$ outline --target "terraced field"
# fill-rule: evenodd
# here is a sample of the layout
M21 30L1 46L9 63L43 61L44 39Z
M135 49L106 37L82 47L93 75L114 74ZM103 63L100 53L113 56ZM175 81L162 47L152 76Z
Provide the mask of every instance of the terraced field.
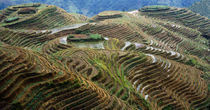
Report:
M195 29L198 29L201 33L202 31L202 35L209 39L210 33L210 22L208 18L206 17L200 16L200 15L193 12L187 9L181 8L168 7L152 6L147 6L149 7L145 7L141 9L140 10L141 14L156 18L166 19L172 21L174 21L180 23L185 26Z
M39 4L26 4L24 5L12 6L1 11L0 22L0 109L7 110L55 110L59 109L74 110L138 110L208 110L210 101L210 93L209 87L210 83L209 76L210 69L209 60L209 40L202 36L207 35L200 27L208 27L209 26L193 24L199 27L192 27L187 25L183 25L178 19L172 19L167 13L176 14L189 12L185 9L157 6L146 7L132 12L109 11L103 12L89 19L81 15L75 14L70 14L57 7ZM156 13L165 13L165 16L152 16ZM7 19L13 16L15 18Z
M66 12L62 9L55 6L38 4L23 4L25 5L12 6L5 9L1 11L1 16L4 16L4 19L2 19L0 25L7 28L14 29L26 29L26 30L30 29L36 30L51 29L57 27L59 27L72 24L84 22L84 21L88 19L85 16L77 14L70 14Z
M98 33L108 37L119 39L124 41L125 42L127 41L137 43L141 43L149 45L158 48L169 50L177 51L181 53L189 53L193 55L197 56L201 58L204 57L204 58L208 56L209 55L208 44L209 41L202 36L202 32L192 28L184 26L180 24L168 21L169 20L162 19L158 19L148 18L144 16L141 15L141 12L139 12L132 14L124 12L114 12L110 11L108 12L104 12L90 19L91 22L95 22L88 25L83 26L78 30L87 31L88 31L92 33ZM107 16L107 19L103 19L99 20L98 17L100 16ZM120 13L121 17L115 18L110 17L110 16L114 16L115 14L119 15Z

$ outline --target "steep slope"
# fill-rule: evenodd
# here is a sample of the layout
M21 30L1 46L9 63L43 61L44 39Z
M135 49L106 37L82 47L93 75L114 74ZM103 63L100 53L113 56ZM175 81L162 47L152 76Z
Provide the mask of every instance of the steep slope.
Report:
M203 57L207 57L209 55L208 48L208 40L207 40L201 36L201 32L198 31L194 29L176 23L159 19L148 18L144 18L146 17L139 15L143 13L137 11L133 12L128 12L130 13L124 12L109 11L98 14L97 16L96 16L90 19L91 22L96 22L98 23L94 23L81 27L81 30L91 31L89 32L93 33L98 33L109 37L131 42L136 42L146 44L163 49L177 51L183 53L189 53L197 56L201 58ZM206 25L203 26L206 27Z
M187 27L193 28L194 29L198 29L201 33L202 31L203 36L209 39L210 33L210 22L208 18L201 16L200 15L193 12L187 9L183 8L170 8L166 6L149 6L147 7L141 8L140 11L142 15L145 15L156 18L167 19L167 20L179 23Z
M104 108L105 104L109 104L110 106L109 108L107 105L107 109L117 109L121 108L126 109L131 109L131 107L123 102L123 101L113 96L109 95L109 93L105 91L91 82L81 76L77 74L72 73L72 70L67 69L67 67L60 62L53 58L50 58L41 54L29 51L19 48L12 47L6 46L8 47L0 47L1 64L3 64L0 69L1 71L1 80L0 78L1 87L0 92L1 96L0 105L1 109L29 109L27 110L36 109L72 109L86 109L95 108L100 109Z
M207 86L203 80L197 77L199 70L190 71L186 72L192 67L186 67L182 64L178 66L175 62L167 60L152 55L146 54L146 55L139 53L140 54L122 52L118 51L108 51L102 50L94 51L75 50L75 52L68 52L69 50L63 52L59 52L60 56L63 56L69 60L65 60L66 64L70 64L68 66L77 72L87 73L83 75L86 76L94 82L97 82L98 85L107 89L111 94L115 95L123 100L128 101L130 100L136 104L139 99L132 100L131 94L138 94L151 104L151 107L154 108L162 109L168 106L178 109L182 109L196 108L201 106L195 104L199 102L204 103L206 99ZM199 82L205 89L201 89L193 92L190 88L192 89L196 87L193 83L196 79L198 85ZM93 65L96 69L96 71L88 71L84 65L86 65L85 62L88 62ZM80 56L83 60L87 59L87 61L76 60L76 56ZM206 92L200 93L197 91L206 91ZM198 96L201 98L195 97L193 98L193 96ZM171 95L172 92L177 94ZM186 90L182 90L183 87ZM187 91L192 91L190 92L187 93ZM180 68L185 68L183 70ZM184 77L187 79L182 79ZM192 82L189 80L191 78ZM133 92L133 88L135 89ZM192 94L189 96L187 95Z
M193 4L190 8L190 10L192 10L194 12L201 14L202 16L206 16L206 17L210 18L210 10L209 12L210 8L210 0L202 0L199 2L197 2Z
M48 5L34 4L23 4L25 5L21 5L13 6L9 7L1 11L1 15L2 17L0 25L4 27L10 28L13 29L25 29L36 30L51 29L57 27L59 27L72 24L84 22L87 18L85 16L74 14L70 14L59 8L55 6Z
M208 43L209 41L203 37L203 31L183 24L183 22L170 16L152 16L148 15L167 11L174 12L174 10L183 10L179 8L158 6L152 6L129 12L113 11L105 11L91 18L87 21L81 16L75 15L85 23L64 26L66 23L61 27L54 27L41 22L33 25L22 22L18 23L17 27L23 23L27 30L22 30L5 26L0 28L0 109L50 110L65 109L78 110L82 109L117 110L178 110L204 110L208 108L210 100L209 83L210 85L209 74L210 68L208 60L209 56ZM42 30L34 30L34 28L43 25ZM50 21L56 24L60 20ZM56 12L52 11L47 14L53 14ZM21 13L28 12L22 9ZM177 17L180 14L175 12ZM38 13L37 17L42 16ZM45 9L51 7L42 7Z

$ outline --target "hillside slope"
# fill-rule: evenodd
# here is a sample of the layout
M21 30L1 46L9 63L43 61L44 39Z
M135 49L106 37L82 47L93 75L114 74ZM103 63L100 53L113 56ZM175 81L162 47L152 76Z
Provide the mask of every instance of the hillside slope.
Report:
M202 16L206 16L206 17L210 18L210 10L209 12L210 8L210 0L202 0L199 2L197 2L193 4L190 8L191 10L202 15Z
M69 12L78 13L83 14L87 16L92 16L97 14L103 11L108 10L115 10L126 11L134 9L137 9L144 6L151 5L164 5L180 7L188 7L192 5L195 2L201 0L23 0L9 0L11 1L0 0L0 9L6 8L7 6L11 5L15 5L25 3L39 3L55 5L60 7L64 9Z
M35 110L55 110L59 109L84 110L96 109L103 110L175 110L205 110L209 108L210 86L209 74L210 70L209 59L209 40L203 37L204 31L200 30L203 26L208 28L208 24L200 25L200 22L194 22L197 27L194 28L189 25L185 25L183 21L177 20L180 16L186 17L189 11L195 19L204 17L194 14L190 11L182 8L159 6L152 6L129 12L115 11L105 11L85 21L82 16L78 18L84 23L72 22L73 24L65 26L66 23L60 27L53 27L59 20L50 21L51 23L42 22L31 24L34 20L25 22L19 22L19 25L13 25L17 28L1 25L0 30L0 108L8 110L16 109ZM35 15L39 21L52 18L48 15L54 15L56 11L46 13L44 17L39 14ZM27 28L20 31L18 26L22 24ZM66 16L64 11L57 16ZM40 26L44 27L39 30L35 29ZM47 9L52 7L58 8L54 6L48 6ZM14 17L19 15L14 13ZM181 12L187 12L183 15ZM210 19L206 18L207 22Z
M155 18L165 19L170 21L178 23L187 27L193 28L194 29L198 29L201 33L202 31L203 36L209 39L210 35L210 22L208 18L206 17L200 16L200 15L189 10L185 8L176 8L170 7L172 8L165 6L147 6L149 7L145 7L141 9L140 10L141 14L149 16Z
M1 10L0 15L1 16L0 23L1 26L4 27L15 29L32 29L37 30L50 29L54 28L68 25L72 24L86 22L84 21L88 19L85 16L77 14L70 14L65 11L62 9L55 6L49 5L45 5L37 3L35 4L26 4L14 6L9 7L3 10Z

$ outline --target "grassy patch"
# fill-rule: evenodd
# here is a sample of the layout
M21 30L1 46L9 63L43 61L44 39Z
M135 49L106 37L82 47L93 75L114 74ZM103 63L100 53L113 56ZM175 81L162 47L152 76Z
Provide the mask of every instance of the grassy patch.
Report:
M68 41L73 42L85 42L100 41L105 39L101 36L103 35L97 34L87 33L89 34L78 34L78 36L76 35L69 35L67 38Z
M198 64L198 63L194 58L190 58L186 63L188 65L194 66Z
M98 40L102 39L102 36L98 34L90 34L90 38L96 40Z
M88 30L82 30L78 29L74 32L77 34L89 34L91 32Z
M5 23L9 23L19 20L19 17L11 17L9 18L4 21Z
M158 11L165 10L169 10L171 8L168 6L154 5L152 6L147 6L141 9L140 10L144 12Z

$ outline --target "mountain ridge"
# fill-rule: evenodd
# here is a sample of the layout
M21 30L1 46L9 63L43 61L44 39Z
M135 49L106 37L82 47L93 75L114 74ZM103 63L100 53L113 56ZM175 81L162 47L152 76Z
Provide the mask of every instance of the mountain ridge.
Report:
M0 7L1 9L5 8L10 5L15 5L25 3L41 3L55 5L60 7L71 13L76 13L83 14L87 16L93 16L103 11L110 10L126 11L136 9L149 5L164 5L180 7L188 7L192 5L195 1L200 1L198 0L157 0L151 0L147 1L141 0L114 0L116 1L108 0L94 0L96 1L88 0L57 0L51 1L53 0L29 0L25 1L19 0L11 0L7 2L8 1L1 0L0 3Z

